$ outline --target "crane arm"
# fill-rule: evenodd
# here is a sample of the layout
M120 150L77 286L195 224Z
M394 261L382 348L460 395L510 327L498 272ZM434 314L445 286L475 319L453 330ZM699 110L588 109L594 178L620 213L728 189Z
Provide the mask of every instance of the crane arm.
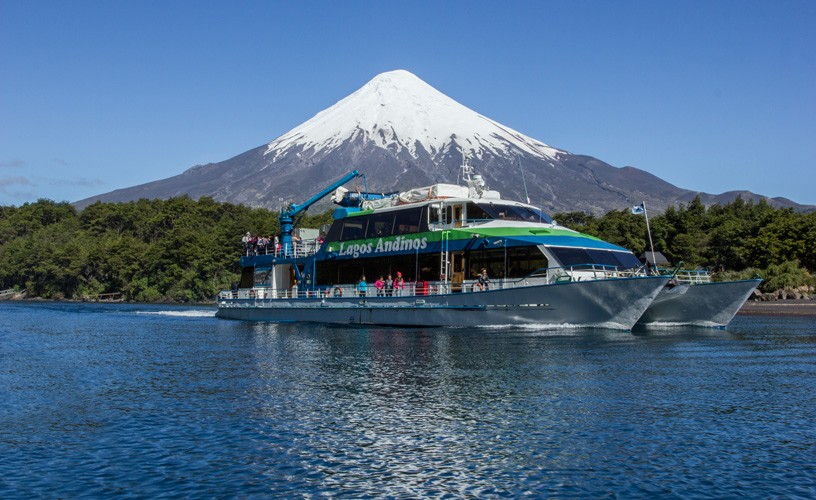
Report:
M281 230L281 242L284 255L290 255L292 248L292 234L294 226L295 217L303 214L308 208L340 186L357 177L362 175L357 170L353 170L306 200L300 204L291 204L286 208L281 210L279 217L279 221Z
M353 170L335 182L325 188L300 204L291 204L285 212L291 217L294 217L306 210L315 203L333 191L347 182L361 175L357 170Z

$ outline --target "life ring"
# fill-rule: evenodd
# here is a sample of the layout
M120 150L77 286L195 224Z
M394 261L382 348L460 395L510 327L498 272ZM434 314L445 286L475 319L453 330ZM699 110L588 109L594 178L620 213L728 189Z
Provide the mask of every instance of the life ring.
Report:
M333 289L333 296L336 297L342 297L343 293L342 288L338 286Z

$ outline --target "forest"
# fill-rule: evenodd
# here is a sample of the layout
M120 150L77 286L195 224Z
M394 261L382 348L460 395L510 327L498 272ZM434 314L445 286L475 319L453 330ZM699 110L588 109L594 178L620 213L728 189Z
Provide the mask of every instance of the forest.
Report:
M208 302L238 279L242 234L274 235L279 231L276 211L217 202L210 198L179 197L166 200L142 200L126 203L95 203L79 211L69 203L44 199L18 206L0 206L0 289L25 289L28 296L49 299L82 299L106 293L121 293L126 300L146 302ZM687 204L669 208L663 213L650 215L649 222L655 250L687 268L708 268L716 279L746 278L758 275L765 279L760 288L764 293L816 286L816 213L797 213L790 209L776 209L763 201L756 203L739 199L725 205L704 206L698 198ZM649 249L645 218L626 209L608 212L602 218L581 212L558 213L552 217L561 224L633 250L639 255ZM331 221L331 211L304 217L300 227L316 227Z

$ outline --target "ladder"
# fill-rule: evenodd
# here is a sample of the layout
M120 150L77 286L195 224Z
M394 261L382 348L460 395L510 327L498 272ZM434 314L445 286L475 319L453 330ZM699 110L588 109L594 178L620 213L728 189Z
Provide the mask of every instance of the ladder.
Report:
M440 264L440 278L446 285L450 278L450 262L449 245L450 231L442 230L441 241Z

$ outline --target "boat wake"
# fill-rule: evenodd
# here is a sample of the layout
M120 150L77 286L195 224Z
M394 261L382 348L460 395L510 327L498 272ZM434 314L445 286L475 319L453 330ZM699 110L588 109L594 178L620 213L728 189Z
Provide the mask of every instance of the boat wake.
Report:
M574 325L559 323L519 323L515 324L483 325L476 326L476 328L485 329L506 329L529 330L542 330L565 331L581 331L593 327L590 325Z
M136 311L136 314L178 317L215 317L216 310L165 310L161 311Z

